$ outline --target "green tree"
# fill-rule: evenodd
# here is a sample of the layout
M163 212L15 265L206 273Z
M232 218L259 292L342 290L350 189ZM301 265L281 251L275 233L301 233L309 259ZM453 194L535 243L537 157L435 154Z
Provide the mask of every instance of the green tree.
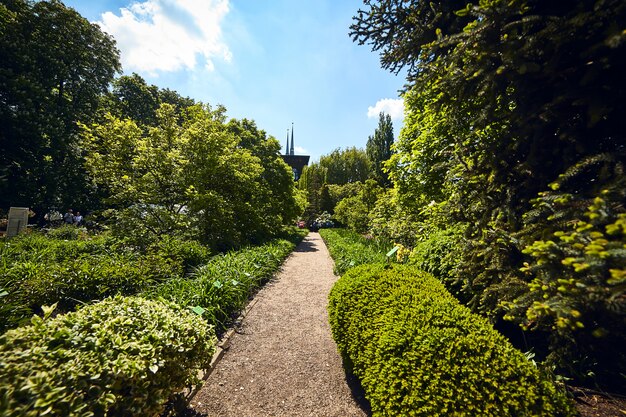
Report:
M130 118L140 125L147 127L156 126L158 123L156 113L161 104L165 103L173 105L178 115L182 115L185 109L196 104L194 100L189 98L183 97L175 91L167 89L161 89L154 85L148 84L142 77L135 73L129 75L123 75L116 79L112 82L111 91L101 97L101 107L100 111L104 114L108 112L121 119Z
M619 168L626 160L626 120L621 114L626 92L622 74L626 73L626 34L622 29L626 14L626 4L618 0L561 2L524 1L434 2L380 0L376 2L366 1L369 10L359 12L352 27L353 38L380 51L382 66L395 72L406 67L409 81L404 97L407 114L404 127L389 166L401 206L423 221L429 220L423 209L431 204L444 205L448 221L469 224L462 249L462 260L457 271L474 308L496 319L503 315L502 306L527 294L530 277L518 269L529 259L524 247L542 241L556 229L544 218L525 215L534 211L533 200L565 175L570 179L561 184L561 192L573 196L567 203L572 209L559 211L559 222L580 222L581 208L605 189L614 189L624 175ZM623 211L623 201L611 200L620 193L609 193L607 205ZM599 357L603 354L602 340L598 339L591 350Z
M299 180L298 181L298 188L306 192L308 203L303 214L303 218L308 222L314 221L317 216L322 213L321 206L321 197L320 192L327 182L327 169L318 163L312 163L305 167Z
M280 229L282 225L292 223L301 212L296 196L296 191L291 168L284 161L280 155L281 145L275 138L267 136L265 131L258 129L254 121L246 119L237 120L232 118L226 126L228 131L237 138L241 147L250 151L253 156L259 158L263 171L257 180L259 184L254 200L250 202L254 210L253 215L248 217L247 220L264 226L264 230L259 230L256 236L257 240L267 235L271 235ZM248 225L249 230L258 230L254 225Z
M362 233L368 231L370 227L369 218L370 214L375 207L378 200L384 192L382 187L380 187L376 181L372 179L368 179L361 187L357 195L345 198L338 202L335 208L335 216L341 223L354 230Z
M208 106L197 105L188 108L181 118L171 104L162 104L156 114L158 124L147 131L129 119L121 120L109 114L105 123L84 128L87 166L97 186L104 188L116 231L144 243L164 234L176 234L199 239L215 249L223 250L250 242L261 240L279 232L281 227L295 218L297 208L291 174L288 168L279 157L279 143L273 139L269 139L250 121L232 121L226 125L223 106L213 110Z
M369 137L366 146L366 153L371 165L373 178L382 186L386 188L390 187L391 185L388 175L383 168L383 163L390 159L392 154L392 146L394 142L394 138L393 127L390 115L381 112L379 115L379 124L375 131L374 135Z
M120 69L119 54L113 39L70 8L55 0L43 1L8 0L0 4L0 134L0 206L21 205L32 207L42 216L49 205L63 206L87 204L89 193L87 177L82 167L81 152L78 146L77 122L89 122L95 113L100 95L105 92L109 83Z
M333 150L330 154L324 155L320 158L319 165L327 169L327 174L326 179L328 184L345 184L359 181L364 182L370 176L371 168L367 155L363 150L355 147L351 147L343 150L340 148Z

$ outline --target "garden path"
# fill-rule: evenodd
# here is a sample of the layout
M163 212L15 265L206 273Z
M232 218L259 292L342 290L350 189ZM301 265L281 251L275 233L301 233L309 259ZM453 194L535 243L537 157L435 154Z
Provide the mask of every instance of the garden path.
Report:
M201 390L190 403L197 415L226 417L305 416L367 416L369 412L362 393L353 378L345 375L341 359L331 335L326 308L328 294L337 277L333 273L333 262L319 233L310 233L284 263L280 272L255 296L254 304L229 342L228 348Z

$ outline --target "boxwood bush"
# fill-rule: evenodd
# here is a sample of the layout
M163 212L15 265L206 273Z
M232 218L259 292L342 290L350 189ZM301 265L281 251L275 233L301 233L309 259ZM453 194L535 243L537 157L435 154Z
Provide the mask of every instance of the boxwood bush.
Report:
M463 306L431 275L409 266L362 265L348 271L334 286L329 297L329 314L333 336L348 366L361 381L374 415L389 416L455 416L466 415L495 416L566 416L575 415L571 404L564 393L560 390L486 321Z
M46 415L65 416L122 415L127 416L152 415L160 410L169 397L178 390L197 381L197 370L208 367L216 342L214 332L200 317L175 305L133 297L124 298L119 296L55 318L35 316L31 325L8 331L0 337L0 416L35 416Z

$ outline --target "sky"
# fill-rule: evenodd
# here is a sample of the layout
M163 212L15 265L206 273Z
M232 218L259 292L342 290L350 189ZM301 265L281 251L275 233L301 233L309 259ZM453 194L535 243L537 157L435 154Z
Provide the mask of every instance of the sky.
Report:
M403 107L399 92L405 81L404 74L396 75L380 68L378 52L372 52L370 46L360 46L350 39L349 30L352 18L363 5L360 0L65 0L66 4L113 36L120 51L124 74L138 73L150 84L178 91L182 95L214 106L220 104L227 107L227 117L253 119L258 127L279 140L284 150L288 129L294 126L295 154L310 155L312 163L337 148L357 147L365 148L368 137L373 134L378 124L379 111L391 114L396 138L402 125Z

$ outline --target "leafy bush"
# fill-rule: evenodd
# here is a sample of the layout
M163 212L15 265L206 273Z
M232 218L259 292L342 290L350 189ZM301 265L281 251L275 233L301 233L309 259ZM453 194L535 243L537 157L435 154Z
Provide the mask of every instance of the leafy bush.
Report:
M143 295L150 299L163 298L177 303L182 306L192 307L220 332L226 328L230 320L246 303L253 292L263 283L269 280L284 260L294 248L295 244L287 240L279 239L258 247L250 247L216 256L195 271L190 279L180 278L174 279L146 291Z
M367 263L384 263L387 259L385 255L393 246L392 244L380 239L368 239L353 231L342 229L324 229L319 231L326 244L331 255L335 262L334 272L340 275L352 267Z
M622 391L626 388L624 373L626 369L626 355L623 348L626 344L626 335L624 331L624 313L626 306L626 213L615 211L607 202L604 193L583 206L586 210L579 220L563 223L559 222L560 206L571 203L573 196L560 196L561 203L553 202L551 207L555 213L550 218L554 224L562 224L562 228L554 232L550 239L536 240L522 251L531 257L521 270L527 274L528 281L525 293L511 302L503 303L508 309L507 319L515 321L527 329L551 332L551 354L548 359L569 374L584 382L598 382ZM537 204L548 205L545 197L538 199Z
M334 286L329 297L329 314L333 336L348 365L361 382L372 407L373 415L432 416L465 415L498 416L565 416L574 415L573 407L564 394L521 353L515 349L483 319L459 304L440 282L430 275L409 266L362 265L347 272Z
M162 256L181 264L185 271L189 271L191 268L196 267L205 263L211 258L211 253L210 249L199 242L195 240L186 240L166 235L162 235L148 250L149 253L163 254Z
M0 337L0 414L9 417L14 416L67 415L78 416L109 415L151 415L160 411L164 402L177 390L197 382L197 371L208 366L213 353L216 340L213 331L200 318L178 306L136 298L115 297L54 319L34 317L32 325L9 331Z
M419 269L432 274L446 284L448 289L458 289L458 283L456 280L455 268L460 263L460 257L458 252L459 242L463 240L462 232L462 228L451 228L443 230L437 230L433 232L425 239L417 243L411 252L409 259L409 263L414 265Z
M119 254L84 255L76 259L69 259L59 263L55 262L31 261L17 262L0 272L0 285L7 291L6 301L20 307L23 314L17 315L13 313L8 317L2 317L0 331L17 325L25 318L38 311L40 306L58 303L59 309L64 312L72 310L76 305L102 299L114 295L132 295L158 283L182 275L181 266L161 256L139 256L121 253Z
M82 233L81 229L73 225L66 225L68 224L52 229L48 232L48 236L55 239L74 240L78 239Z

